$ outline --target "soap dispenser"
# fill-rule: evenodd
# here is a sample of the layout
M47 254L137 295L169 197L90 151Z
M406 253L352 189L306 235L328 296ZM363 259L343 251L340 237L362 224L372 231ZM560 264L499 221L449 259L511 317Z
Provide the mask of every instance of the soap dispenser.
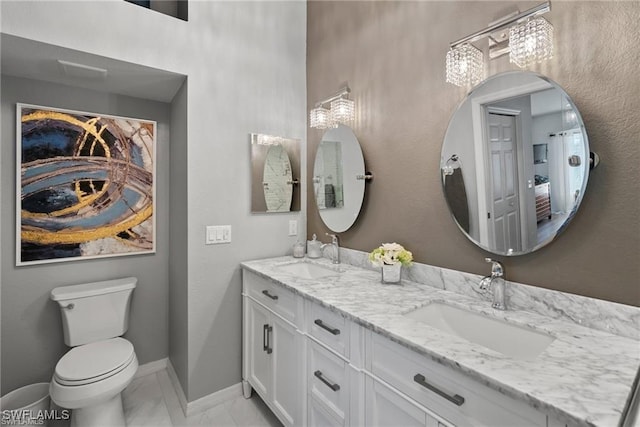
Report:
M307 256L310 258L320 258L322 255L321 246L321 242L317 240L317 237L315 233L312 236L312 240L308 241L307 244Z
M296 242L293 246L293 257L296 258L303 258L305 255L305 244L302 242Z

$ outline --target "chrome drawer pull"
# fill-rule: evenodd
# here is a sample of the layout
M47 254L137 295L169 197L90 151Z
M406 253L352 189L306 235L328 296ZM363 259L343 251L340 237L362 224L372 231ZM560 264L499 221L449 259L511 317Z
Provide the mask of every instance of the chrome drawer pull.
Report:
M444 398L457 405L460 406L464 404L465 400L462 396L455 394L453 397L434 386L426 382L426 378L420 374L416 374L414 377L414 381L422 386Z
M315 376L321 381L335 392L336 391L340 390L340 385L336 383L332 383L324 377L321 371L319 370L318 370L314 372L314 376Z
M268 297L273 300L278 300L278 297L279 296L270 294L268 290L263 290L262 293Z
M270 339L269 334L273 331L273 327L268 325L269 324L264 324L263 327L263 351L267 351L267 354L271 354L273 350L270 346Z
M268 330L269 326L268 324L264 324L263 327L263 351L267 351L268 347L268 342L267 344L268 336Z
M317 319L313 322L317 325L334 335L338 335L340 334L340 330L336 328L333 328L323 323L324 322L320 319Z

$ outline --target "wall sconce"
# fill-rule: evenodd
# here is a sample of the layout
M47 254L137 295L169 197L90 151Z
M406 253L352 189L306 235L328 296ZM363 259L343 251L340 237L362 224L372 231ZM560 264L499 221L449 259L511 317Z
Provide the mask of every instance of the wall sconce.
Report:
M469 43L464 43L460 45L451 48L447 54L446 59L446 81L457 86L474 85L478 83L484 79L483 60L483 53L478 49Z
M355 120L355 103L347 97L350 92L350 88L346 86L333 95L316 103L315 108L310 111L310 127L319 129L336 128L340 122L344 124ZM330 109L323 108L323 105L330 103Z
M518 24L510 28L509 32L510 62L515 64L522 68L528 65L552 58L553 54L553 26L543 17L537 17Z
M450 44L450 48L446 58L446 81L458 86L474 85L480 82L484 77L484 65L482 52L470 43L486 37L489 39L489 59L495 59L509 52L510 62L522 67L548 59L553 56L553 26L541 15L551 10L551 3L548 1L524 12L516 12L491 24L486 28L469 35Z

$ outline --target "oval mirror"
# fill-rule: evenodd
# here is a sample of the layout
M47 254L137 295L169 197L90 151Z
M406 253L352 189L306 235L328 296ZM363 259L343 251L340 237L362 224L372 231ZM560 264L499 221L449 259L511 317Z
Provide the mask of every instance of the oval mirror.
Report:
M263 187L264 197L267 207L267 212L288 212L290 209L293 191L293 188L291 184L293 179L291 165L287 151L280 145L271 145L268 150L264 165L263 176Z
M364 160L360 145L352 129L344 125L339 125L338 127L327 130L323 136L317 150L314 163L313 186L316 203L321 217L326 226L335 233L343 232L349 229L358 217L364 196L365 181L364 177L365 173Z
M296 211L300 211L300 190L299 186L300 168L300 140L269 135L251 133L250 137L251 179L251 213L272 213Z
M473 89L455 112L448 126L441 153L441 173L444 193L451 213L459 227L471 241L480 247L495 254L511 256L530 253L550 243L568 224L577 210L583 197L588 178L590 154L587 135L579 112L570 98L561 87L549 79L531 72L514 71L493 76Z

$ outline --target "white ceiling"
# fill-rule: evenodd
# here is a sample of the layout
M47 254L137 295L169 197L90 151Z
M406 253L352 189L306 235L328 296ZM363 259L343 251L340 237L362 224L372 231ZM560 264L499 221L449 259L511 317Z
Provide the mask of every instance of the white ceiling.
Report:
M543 91L531 94L531 100L532 116L536 116L559 112L568 107L568 102L560 91L554 87Z
M1 74L68 85L83 88L170 103L187 76L179 74L73 50L5 34L0 34ZM65 61L99 69L107 70L106 76L100 76L100 73L90 73L80 70L65 72L64 67L60 65L59 60Z

